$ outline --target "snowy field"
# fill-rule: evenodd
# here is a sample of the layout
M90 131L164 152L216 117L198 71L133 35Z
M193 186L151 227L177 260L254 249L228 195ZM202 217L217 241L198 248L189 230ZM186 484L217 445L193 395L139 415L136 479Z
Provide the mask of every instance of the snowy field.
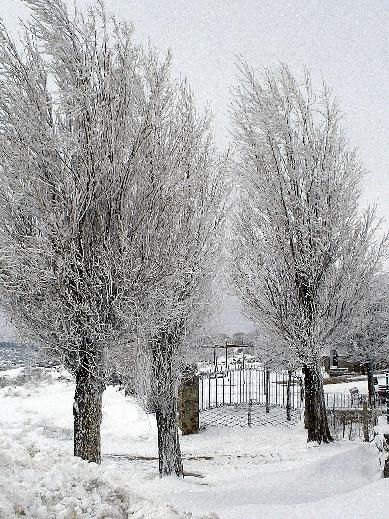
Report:
M374 445L344 441L322 446L307 445L301 424L291 427L276 426L258 427L210 427L197 435L182 437L182 445L185 470L189 475L182 480L171 477L160 481L158 476L155 420L151 415L146 415L133 400L114 388L108 388L104 397L104 417L102 429L103 462L100 467L72 458L72 403L74 383L65 371L52 369L37 369L27 372L20 368L0 373L0 517L6 519L22 516L35 519L90 519L107 518L159 519L202 517L226 519L287 518L387 518L389 508L389 481L380 478L377 449Z

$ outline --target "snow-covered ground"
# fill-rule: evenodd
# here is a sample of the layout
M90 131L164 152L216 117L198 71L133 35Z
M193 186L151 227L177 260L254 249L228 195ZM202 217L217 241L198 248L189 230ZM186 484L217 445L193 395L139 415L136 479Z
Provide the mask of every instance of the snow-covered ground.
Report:
M327 393L339 393L350 394L350 388L356 387L359 391L359 393L364 394L368 394L367 377L365 376L363 380L357 380L348 382L344 382L335 384L324 384L324 391ZM382 385L386 384L386 378L385 374L377 374L378 384Z
M389 508L389 482L380 478L377 449L374 445L344 441L322 446L307 445L305 434L300 424L294 427L275 426L244 428L212 427L195 435L182 438L185 471L190 474L181 481L173 477L160 480L157 474L156 428L154 418L145 414L135 401L113 387L108 388L104 396L104 418L102 428L103 463L100 467L72 458L72 402L74 383L65 371L49 369L30 371L28 375L20 369L0 373L0 518L5 519L22 516L35 519L158 518L162 519L192 517L219 517L223 519L290 518L387 518Z

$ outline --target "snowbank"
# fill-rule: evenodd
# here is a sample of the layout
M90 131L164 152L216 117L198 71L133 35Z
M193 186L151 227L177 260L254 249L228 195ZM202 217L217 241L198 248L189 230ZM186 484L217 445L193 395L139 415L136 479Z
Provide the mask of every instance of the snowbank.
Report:
M72 457L72 399L74 388L71 377L61 369L29 369L23 370L18 369L2 373L0 395L0 519L11 519L24 516L29 519L104 519L185 519L195 517L190 513L179 512L174 507L163 502L141 497L137 493L136 481L128 477L126 472L122 473L114 464L104 463L100 466ZM132 431L133 440L147 444L150 439L147 434L149 419L138 406L130 404L123 394L110 387L105 394L106 416L104 433L105 447L112 451L116 441L121 445L119 452L126 449ZM126 443L120 443L121 436L126 438ZM206 513L202 519L213 517Z
M122 519L130 517L135 519L175 519L192 517L187 514L181 514L168 505L158 505L139 497L131 490L126 482L110 469L100 467L72 457L58 449L35 452L34 446L28 446L8 440L2 435L0 439L0 517L9 519L22 516L35 519L74 519L78 518L89 519Z

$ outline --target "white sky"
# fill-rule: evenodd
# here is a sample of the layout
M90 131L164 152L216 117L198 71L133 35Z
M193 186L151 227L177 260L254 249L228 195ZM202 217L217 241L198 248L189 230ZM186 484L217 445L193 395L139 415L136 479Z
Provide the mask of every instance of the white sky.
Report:
M173 50L175 74L188 77L200 106L209 103L214 111L216 141L223 148L228 142L228 110L229 88L235 79L234 58L241 54L254 66L268 65L285 60L298 75L307 65L317 82L324 78L338 98L351 143L359 149L359 154L369 173L364 186L364 202L378 202L379 216L386 217L389 212L389 114L388 105L389 83L389 0L150 0L105 0L106 7L120 18L131 20L135 26L135 39L145 42L150 37L152 44L165 51L169 46ZM11 29L16 32L18 17L25 17L26 9L20 0L0 0L0 15ZM226 328L235 331L244 326L243 320L232 304L228 304L226 312ZM91 5L85 0L78 0L78 6Z

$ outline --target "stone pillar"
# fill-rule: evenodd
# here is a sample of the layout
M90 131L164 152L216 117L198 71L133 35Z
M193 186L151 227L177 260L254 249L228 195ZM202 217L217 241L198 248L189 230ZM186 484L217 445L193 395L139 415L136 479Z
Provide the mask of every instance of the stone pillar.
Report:
M199 379L194 368L190 367L185 374L178 391L178 423L183 435L192 434L199 432Z

